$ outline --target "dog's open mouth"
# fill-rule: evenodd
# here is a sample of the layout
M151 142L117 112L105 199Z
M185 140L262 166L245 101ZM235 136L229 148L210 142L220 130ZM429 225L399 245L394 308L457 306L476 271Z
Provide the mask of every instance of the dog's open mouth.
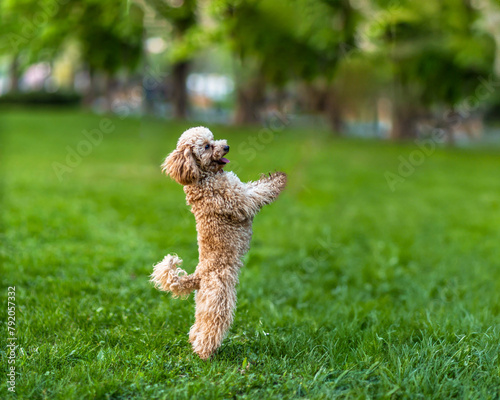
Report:
M220 165L224 165L230 162L229 160L225 158L221 158L221 159L215 161Z

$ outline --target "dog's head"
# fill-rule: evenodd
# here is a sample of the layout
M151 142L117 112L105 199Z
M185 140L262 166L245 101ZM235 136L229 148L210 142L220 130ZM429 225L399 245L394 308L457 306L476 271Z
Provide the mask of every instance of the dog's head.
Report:
M225 164L230 161L223 157L228 153L229 149L226 140L219 140L215 141L212 133L208 128L202 127L195 127L184 132L179 139L175 150L169 154L162 165L162 171L171 176L174 180L183 185L188 185L195 184L201 177L216 173L222 170Z

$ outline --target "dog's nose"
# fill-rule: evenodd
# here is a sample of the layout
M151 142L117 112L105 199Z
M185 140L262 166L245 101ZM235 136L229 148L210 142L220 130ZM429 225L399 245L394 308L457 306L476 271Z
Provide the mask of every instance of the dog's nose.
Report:
M228 152L230 148L227 144L225 147L224 145L224 151L227 152Z

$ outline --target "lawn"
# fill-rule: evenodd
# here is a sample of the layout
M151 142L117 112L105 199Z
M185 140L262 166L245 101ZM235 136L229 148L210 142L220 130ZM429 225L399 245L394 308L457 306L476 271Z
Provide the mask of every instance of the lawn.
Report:
M75 111L11 109L0 112L2 195L1 268L2 330L0 398L13 398L7 390L7 287L16 287L16 395L18 399L149 399L290 398L325 399L338 398L499 399L500 393L500 149L437 149L392 191L385 180L386 171L397 173L400 163L415 151L416 146L335 138L317 129L301 130L286 127L272 136L259 134L260 128L211 127L217 138L227 138L231 148L229 169L237 169L241 180L256 179L260 173L277 169L289 173L289 187L275 204L266 207L255 219L252 245L241 273L235 322L223 346L211 362L200 361L191 351L187 335L194 318L193 296L184 301L156 291L147 280L153 265L168 253L178 253L188 273L194 271L197 260L196 230L181 187L160 173L159 165L188 124L129 118L106 118ZM102 142L85 149L82 130L106 129ZM61 169L67 158L79 146L89 154Z

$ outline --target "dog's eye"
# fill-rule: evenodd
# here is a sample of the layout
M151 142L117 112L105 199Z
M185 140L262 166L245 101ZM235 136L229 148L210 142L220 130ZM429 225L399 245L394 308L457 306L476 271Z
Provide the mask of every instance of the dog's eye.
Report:
M210 145L208 144L205 145L205 150L208 150L210 147Z

